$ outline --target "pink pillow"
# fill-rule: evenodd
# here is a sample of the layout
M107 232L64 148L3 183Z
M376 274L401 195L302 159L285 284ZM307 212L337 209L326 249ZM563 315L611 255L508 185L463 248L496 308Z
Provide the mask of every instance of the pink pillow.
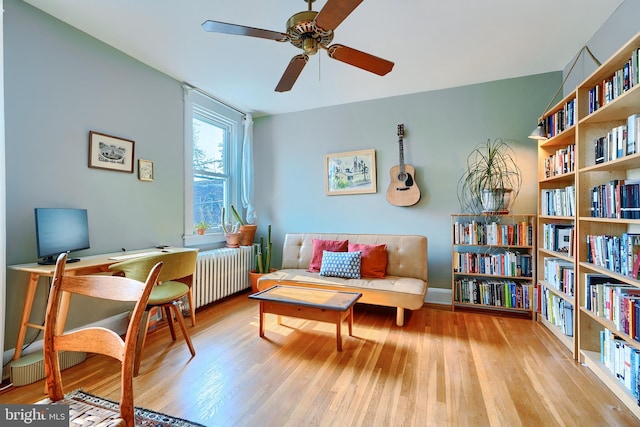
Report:
M386 244L372 245L349 243L348 246L348 251L351 252L359 251L362 253L361 264L361 276L369 278L384 278L386 274L387 260L387 248Z
M308 271L313 272L319 272L322 264L322 259L324 250L332 252L346 252L348 247L348 240L330 240L312 239L313 245L313 249L312 256L309 267Z

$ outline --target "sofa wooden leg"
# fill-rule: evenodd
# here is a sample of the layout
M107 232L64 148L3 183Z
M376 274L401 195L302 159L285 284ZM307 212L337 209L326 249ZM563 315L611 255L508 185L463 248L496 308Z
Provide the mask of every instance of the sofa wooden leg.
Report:
M404 324L404 308L402 307L397 307L397 309L396 322L397 326L403 326Z

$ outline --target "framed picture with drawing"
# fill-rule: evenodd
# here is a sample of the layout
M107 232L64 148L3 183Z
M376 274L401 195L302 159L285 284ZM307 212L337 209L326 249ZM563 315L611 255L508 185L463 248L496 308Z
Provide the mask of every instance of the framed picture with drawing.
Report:
M134 169L134 141L101 133L90 131L89 136L89 167L94 168L111 170L132 173Z
M325 155L325 187L327 195L359 194L372 193L376 193L377 189L376 184L376 172L375 149L363 150L329 154Z
M140 181L153 181L154 177L154 168L153 161L142 159L138 159L138 177Z

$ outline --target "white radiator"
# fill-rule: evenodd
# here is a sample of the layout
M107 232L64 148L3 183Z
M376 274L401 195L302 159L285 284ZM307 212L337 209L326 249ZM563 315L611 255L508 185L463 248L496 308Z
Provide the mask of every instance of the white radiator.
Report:
M253 246L242 246L238 248L224 248L200 252L197 259L194 286L194 302L196 308L203 306L251 287L249 279L248 271L253 269Z

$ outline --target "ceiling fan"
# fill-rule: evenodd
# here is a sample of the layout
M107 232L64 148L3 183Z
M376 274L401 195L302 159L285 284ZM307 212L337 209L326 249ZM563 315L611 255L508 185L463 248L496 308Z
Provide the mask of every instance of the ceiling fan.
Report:
M364 52L339 44L329 45L333 38L335 28L364 0L328 0L324 7L318 12L312 10L312 3L316 0L304 0L308 5L308 10L297 13L288 19L286 33L209 20L205 21L202 26L205 31L263 38L283 42L289 42L304 52L293 57L290 62L275 89L278 93L291 90L298 77L309 59L309 55L314 55L320 49L326 50L329 57L381 76L385 75L392 70L394 63Z

